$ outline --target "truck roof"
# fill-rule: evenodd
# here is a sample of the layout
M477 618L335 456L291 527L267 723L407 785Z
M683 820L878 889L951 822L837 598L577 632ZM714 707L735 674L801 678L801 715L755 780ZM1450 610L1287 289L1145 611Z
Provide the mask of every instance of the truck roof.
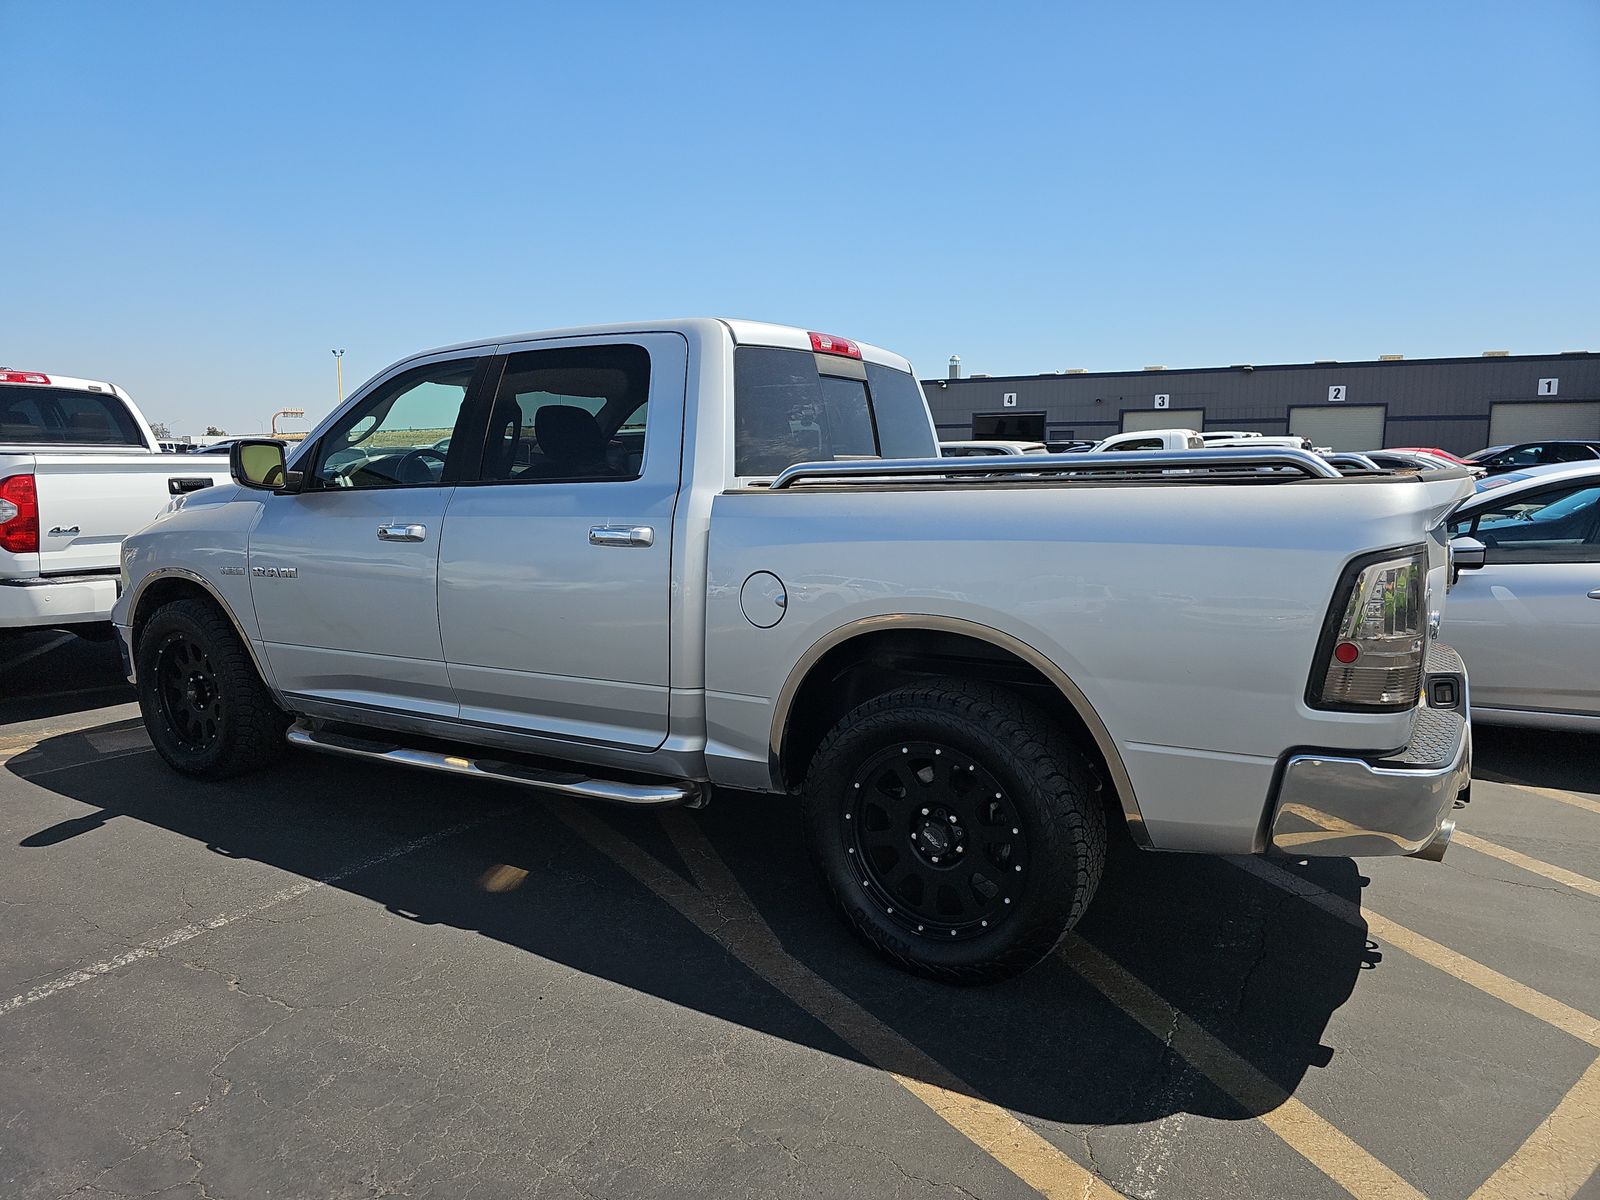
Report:
M467 341L408 356L404 361L456 350L473 349L500 344L589 336L651 332L680 332L687 336L704 337L729 333L736 344L772 346L806 350L812 349L809 330L805 328L736 318L693 317L651 321L628 322L558 328ZM854 338L864 360L905 372L913 370L908 360L893 352ZM849 333L832 335L849 338Z
M0 366L0 384L12 384L104 392L112 394L119 394L115 385L102 381L68 376L52 373L21 370L6 366Z

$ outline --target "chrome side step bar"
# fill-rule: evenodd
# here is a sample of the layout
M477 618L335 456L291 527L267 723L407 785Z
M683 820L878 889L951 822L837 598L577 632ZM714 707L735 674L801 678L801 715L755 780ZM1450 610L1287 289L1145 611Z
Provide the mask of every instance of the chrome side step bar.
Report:
M286 731L289 745L316 751L516 785L571 798L641 807L700 807L706 802L706 787L692 782L639 783L593 778L576 772L440 753L318 728L299 720Z

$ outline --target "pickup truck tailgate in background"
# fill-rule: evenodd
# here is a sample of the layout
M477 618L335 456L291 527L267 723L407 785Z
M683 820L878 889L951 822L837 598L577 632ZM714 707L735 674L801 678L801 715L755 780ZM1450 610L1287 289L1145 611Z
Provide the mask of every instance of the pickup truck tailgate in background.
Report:
M40 514L39 572L52 574L109 570L119 567L120 541L143 527L161 513L174 494L172 480L182 481L182 490L192 490L202 480L212 484L229 481L227 461L198 456L96 453L36 456L34 469Z

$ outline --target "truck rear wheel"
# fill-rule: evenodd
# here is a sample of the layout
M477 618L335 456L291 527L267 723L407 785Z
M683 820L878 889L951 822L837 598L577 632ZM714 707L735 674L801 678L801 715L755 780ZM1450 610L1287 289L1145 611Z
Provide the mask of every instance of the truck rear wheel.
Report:
M139 702L146 729L158 753L174 770L201 779L222 779L262 768L283 752L288 717L274 703L245 648L227 618L211 602L187 598L163 605L144 623L134 650Z
M1079 919L1098 885L1107 849L1104 817L1087 763L1044 713L1001 688L975 682L940 680L901 688L870 700L847 714L827 735L812 761L804 786L805 825L813 858L828 892L850 926L875 950L914 973L953 983L986 983L1020 973L1045 958Z

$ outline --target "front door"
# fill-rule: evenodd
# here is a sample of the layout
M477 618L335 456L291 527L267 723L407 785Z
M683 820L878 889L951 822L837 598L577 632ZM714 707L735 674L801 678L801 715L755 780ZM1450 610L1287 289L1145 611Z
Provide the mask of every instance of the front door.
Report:
M1592 649L1600 640L1600 483L1591 479L1518 494L1477 509L1472 516L1452 522L1452 534L1471 534L1486 545L1486 566L1462 571L1446 602L1443 638L1461 652L1467 668L1472 705L1488 708L1542 710L1600 716L1600 677Z
M461 721L513 732L634 750L653 750L667 738L674 509L678 493L686 379L686 342L677 334L644 334L606 341L559 342L509 350L489 413L488 433L479 480L456 488L439 559L440 625L445 658L461 707Z
M458 709L443 660L437 608L437 566L445 517L459 460L473 457L482 437L467 433L472 379L489 354L458 356L403 370L356 399L297 465L305 474L304 488L298 494L269 496L250 538L249 566L254 604L268 660L280 690L306 698L453 719Z

